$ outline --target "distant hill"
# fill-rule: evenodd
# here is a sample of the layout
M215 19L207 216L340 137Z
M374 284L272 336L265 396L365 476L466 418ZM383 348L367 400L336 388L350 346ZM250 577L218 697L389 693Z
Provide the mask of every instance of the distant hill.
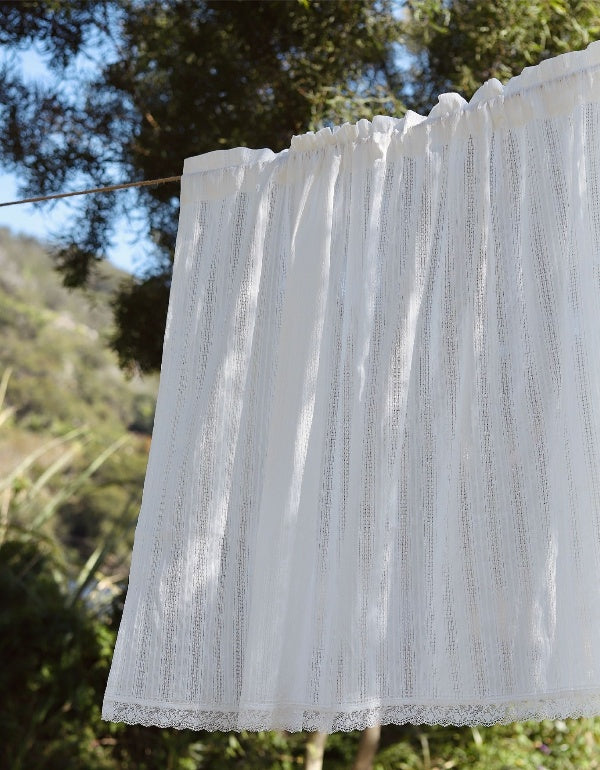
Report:
M109 303L113 290L129 275L106 262L101 262L88 290L69 290L64 287L43 244L32 238L13 234L6 228L0 228L0 377L10 367L11 372L4 404L12 409L12 417L0 426L0 480L16 468L19 462L53 438L62 436L77 428L86 428L86 436L72 463L66 463L62 475L55 474L48 488L48 495L55 493L120 436L130 434L128 444L98 470L88 484L63 504L52 526L67 548L75 548L83 558L92 550L99 535L117 520L128 521L124 545L120 549L120 560L126 559L140 502L158 388L158 375L127 378L118 366L116 355L106 346L112 323L112 313ZM57 457L56 451L39 458L32 470L32 478L42 473Z
M98 275L93 277L89 291L69 290L63 287L60 278L42 244L29 237L11 235L5 227L0 232L0 367L12 366L13 370L6 402L14 407L21 427L33 430L48 430L54 433L62 427L96 423L100 429L108 425L133 428L139 432L151 433L152 417L159 376L135 377L128 381L118 367L116 355L106 347L112 322L112 313L109 303L113 290L128 274L105 262L98 263Z

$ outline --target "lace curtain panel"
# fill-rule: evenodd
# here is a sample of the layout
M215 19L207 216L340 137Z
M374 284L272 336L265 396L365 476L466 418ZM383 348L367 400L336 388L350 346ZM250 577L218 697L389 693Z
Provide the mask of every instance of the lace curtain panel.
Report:
M383 116L296 136L286 150L235 148L184 159L178 232L154 430L133 550L129 587L103 704L104 720L207 730L350 731L379 723L478 724L600 715L600 41L583 51L567 53L528 68L505 84L489 79L468 102L455 93L443 94L429 115Z

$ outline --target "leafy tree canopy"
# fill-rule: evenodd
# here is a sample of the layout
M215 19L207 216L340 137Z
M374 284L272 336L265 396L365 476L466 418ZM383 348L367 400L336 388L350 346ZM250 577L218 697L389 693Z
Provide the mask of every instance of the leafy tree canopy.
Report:
M402 115L407 108L426 113L442 91L457 90L467 99L488 77L506 79L546 57L584 47L600 33L600 0L497 0L493 3L464 0L348 0L298 0L283 2L244 0L28 0L16 3L0 2L0 41L10 53L35 43L57 78L51 83L28 82L10 56L0 73L0 160L21 174L24 196L180 174L184 157L238 146L269 147L276 152L288 146L293 134L380 114ZM124 368L156 372L160 366L178 214L178 186L170 184L87 196L74 214L71 227L57 238L54 260L66 286L84 286L108 244L115 221L126 212L140 209L154 245L144 276L123 283L114 298L115 331L110 343Z

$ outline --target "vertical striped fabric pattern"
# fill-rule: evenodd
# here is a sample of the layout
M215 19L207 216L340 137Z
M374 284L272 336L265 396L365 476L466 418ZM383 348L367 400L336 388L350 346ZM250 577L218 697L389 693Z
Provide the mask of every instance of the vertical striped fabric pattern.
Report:
M377 117L294 137L287 150L234 148L185 159L180 215L155 424L134 547L128 592L103 706L105 720L207 730L358 730L377 723L480 724L600 714L600 41L529 68L506 84L487 80L468 103L457 94L443 94L429 116Z

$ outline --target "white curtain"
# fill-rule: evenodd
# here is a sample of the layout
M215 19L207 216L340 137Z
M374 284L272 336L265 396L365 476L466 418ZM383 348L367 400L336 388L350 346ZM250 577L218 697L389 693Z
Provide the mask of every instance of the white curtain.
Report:
M185 159L181 190L181 209L154 432L132 558L129 589L103 706L105 720L208 730L353 730L380 723L478 724L600 714L600 41L583 51L568 53L529 68L506 84L488 80L468 103L456 94L443 94L429 116L378 117L294 137L288 150L235 148Z

